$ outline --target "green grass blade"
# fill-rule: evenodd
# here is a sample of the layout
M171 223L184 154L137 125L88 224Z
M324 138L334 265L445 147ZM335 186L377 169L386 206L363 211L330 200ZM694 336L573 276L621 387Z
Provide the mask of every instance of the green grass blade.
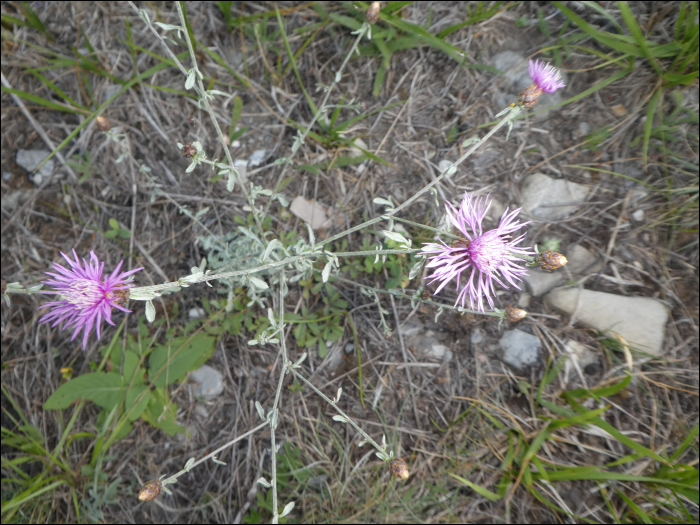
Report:
M24 1L20 1L20 9L23 13L27 19L28 24L38 30L52 42L54 42L54 38L49 32L36 14L33 10L29 2Z
M384 12L380 12L380 18L400 30L408 34L412 34L416 38L422 42L443 52L455 60L460 64L464 64L467 56L463 50L431 34L419 26L405 21L398 17ZM358 5L365 4L362 2L357 2Z
M660 76L664 73L656 60L651 54L641 30L627 2L619 1L617 3L626 24L632 35L635 39L644 56L658 75Z
M573 12L560 1L554 1L553 3L567 18L590 36L602 44L615 50L628 55L638 57L646 57L647 55L637 44L633 37L627 37L623 35L616 35L606 32L602 32L596 29ZM660 57L674 56L681 47L676 43L657 45L647 41L647 52L649 56Z
M581 4L585 6L594 11L601 16L605 17L606 19L617 28L621 35L623 32L622 28L615 18L603 7L593 1L582 1Z
M648 150L652 131L655 112L657 107L662 99L663 89L658 88L652 97L648 105L646 115L646 119L644 127L643 144L643 161L644 165L648 165Z
M59 111L70 113L88 114L89 111L82 109L68 107L32 94L12 88L7 88L4 86L0 86L2 92L14 94L31 102Z
M59 88L50 80L34 69L30 68L25 70L38 78L44 85L56 93L60 97L66 101L69 104L77 108L84 110L85 112L89 112L88 108L85 107L73 99Z
M71 132L44 160L35 170L38 170L51 158L73 140L74 137L92 120L104 111L112 101L145 78L149 77L167 67L170 64L163 62L153 67L129 81L123 84L121 88L111 97L102 104ZM183 52L185 56L189 52ZM6 89L3 86L3 91Z
M449 26L438 33L437 38L443 38L466 26L481 22L490 18L494 15L506 10L509 7L513 7L521 2L514 2L502 9L499 7L504 3L499 1L487 11L471 16L465 21Z
M641 518L643 523L650 524L656 522L652 518L637 505L627 496L619 490L615 489L617 493L627 504L631 510Z
M282 18L278 8L276 11L277 18L280 25L282 39L290 61L290 63L304 95L314 115L318 113L318 109L310 95L308 94L296 65L295 58L288 41Z
M635 451L664 464L669 464L666 460L651 450L625 436L611 425L605 421L598 417L590 418L591 423L606 431L612 436L619 441ZM568 391L563 394L571 406L580 413L588 412L583 406L576 402L573 396L568 395Z
M37 490L35 487L31 487L8 501L2 503L2 512L3 514L45 493L63 485L67 485L66 481L59 478L59 476L54 476L43 481L42 483L46 483L56 479L59 479L59 480L52 483Z
M494 502L500 500L501 496L491 491L473 483L470 481L464 478L452 473L448 474L490 501Z
M235 96L233 100L233 105L230 125L229 128L229 139L231 143L234 140L233 135L236 133L235 128L241 116L243 105L242 100L239 96Z
M670 458L670 462L675 462L683 453L695 440L698 435L700 428L700 426L697 422L691 431L678 448L672 455Z

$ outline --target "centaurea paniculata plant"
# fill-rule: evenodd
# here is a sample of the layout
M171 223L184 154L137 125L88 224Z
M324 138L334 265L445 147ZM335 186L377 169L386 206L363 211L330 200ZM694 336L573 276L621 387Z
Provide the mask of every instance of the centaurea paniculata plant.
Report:
M255 204L259 195L271 195L270 190L241 186L251 208L258 231L252 232L264 248L258 266L247 269L213 273L206 269L206 259L188 275L173 281L154 286L132 287L130 279L139 269L121 272L121 262L109 276L102 278L104 266L91 251L90 262L65 257L71 269L55 264L53 278L45 283L63 298L47 305L52 310L40 320L74 329L71 341L83 330L82 347L86 346L93 328L100 339L102 319L112 325L111 310L128 311L122 302L128 292L129 299L145 301L147 320L155 320L153 300L163 294L204 282L235 277L243 279L249 288L259 291L269 289L269 284L254 274L273 271L279 272L279 311L276 317L269 308L270 328L251 343L279 345L282 367L274 402L267 413L258 402L256 406L263 423L249 433L269 425L271 433L272 482L260 478L259 483L273 490L273 522L291 511L294 503L287 504L282 512L278 510L277 495L275 430L278 424L284 374L290 373L308 386L339 412L334 419L351 424L377 451L377 456L386 462L392 475L402 480L409 477L406 463L389 451L385 441L380 445L338 407L342 387L331 400L300 373L306 354L295 362L289 360L285 341L284 298L287 292L287 282L295 282L295 276L287 280L286 271L291 270L307 276L314 271L313 261L323 256L327 262L322 274L324 283L337 268L338 257L373 255L379 258L392 254L417 254L422 258L411 271L410 278L415 278L424 264L433 271L430 281L439 283L433 295L440 293L453 280L457 286L457 297L453 307L425 300L429 303L466 312L467 299L473 312L494 315L514 321L524 317L524 311L486 312L486 304L493 310L495 306L496 284L504 288L516 287L525 273L524 263L538 264L533 250L520 246L526 233L521 229L529 223L516 220L519 210L506 211L495 229L484 231L483 221L489 206L488 198L466 193L459 208L445 204L450 222L459 232L456 240L448 244L442 239L415 249L401 233L394 230L394 220L403 220L396 215L437 185L504 125L512 126L512 121L525 109L532 107L542 93L550 93L563 86L558 71L551 66L530 61L530 69L533 85L518 96L518 101L497 115L502 119L484 137L465 141L466 152L431 182L397 207L388 198L374 201L387 207L384 213L317 243L309 226L309 240L287 248L278 240L263 236L262 223L266 210ZM197 91L200 105L209 113L226 156L225 163L206 159L205 147L198 143L179 145L187 157L193 159L188 172L203 164L209 164L230 178L226 189L233 190L238 174L209 102L219 92L205 91L180 5L177 3L180 25L159 24L163 30L177 30L187 42L193 66L188 70L181 64L152 25L146 12L130 4L166 49L169 55L186 78L185 87ZM398 244L399 248L334 254L326 249L333 241L381 221L388 221L390 228L383 233ZM307 129L297 135L289 156L282 159L281 178L318 118L326 111L330 92L341 79L343 69L363 38L371 33L371 24L379 19L379 5L374 3L340 69L335 73L333 82L324 88L323 100ZM247 432L197 462L190 460L182 471L172 476L148 483L138 496L143 500L154 499L183 473L244 437ZM27 292L32 291L9 286L7 292ZM376 289L371 291L379 304L378 294L387 291ZM547 264L553 265L554 256L548 255ZM423 292L411 299L421 300Z

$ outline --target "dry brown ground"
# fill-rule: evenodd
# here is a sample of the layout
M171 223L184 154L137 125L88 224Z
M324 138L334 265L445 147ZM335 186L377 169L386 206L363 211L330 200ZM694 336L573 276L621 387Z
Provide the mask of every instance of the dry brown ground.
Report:
M338 287L351 309L370 366L364 368L365 407L360 404L352 353L339 371L321 367L315 355L304 372L330 396L342 385L344 408L379 441L383 432L409 462L412 476L406 484L394 485L348 427L332 421L333 412L308 389L293 395L285 388L278 439L300 448L303 462L312 466L318 488L290 485L282 489L283 502L296 499L295 519L351 521L478 521L555 522L555 514L521 488L508 504L488 502L448 477L450 471L493 489L504 441L481 416L460 417L472 404L463 398L487 399L519 420L531 417L531 406L516 386L517 380L490 351L502 330L493 318L445 314L435 323L433 309L423 306L415 312L407 300L383 300L391 327L407 318L437 332L454 354L454 360L435 368L411 368L409 389L399 336L387 341L378 329L378 314L357 287ZM650 195L645 224L618 228L630 186L624 178L571 168L569 164L587 164L654 182L667 169L657 156L643 166L640 146L630 144L642 133L646 100L656 79L650 68L643 68L596 94L566 105L543 121L517 127L507 140L502 132L438 189L442 198L488 188L504 205L517 206L521 179L536 170L596 187L588 204L570 220L533 227L529 239L534 243L553 236L604 254L617 224L618 230L611 257L630 286L598 278L594 289L618 294L657 297L671 305L664 359L647 363L618 404L610 423L652 448L667 444L670 452L697 419L698 285L697 229L688 235L669 228L668 215L675 205ZM183 205L193 212L209 207L205 225L217 234L234 230L236 215L245 216L245 202L238 189L231 194L201 168L189 174L176 142L201 141L210 157L223 157L211 124L192 100L141 84L112 103L105 115L126 134L133 158L150 168L163 193L151 203L152 183L127 163L115 164L116 150L91 123L63 152L67 156L89 152L93 175L78 185L58 162L54 181L37 190L14 161L17 149L42 149L46 146L6 93L2 94L2 172L13 174L2 182L2 277L8 282L37 283L61 251L96 251L109 268L125 256L119 245L102 235L111 216L134 231L136 257L128 263L146 268L136 279L143 285L183 276L205 256L195 239L204 232L177 209ZM427 46L396 53L379 97L371 96L379 58L351 60L331 103L346 95L364 104L368 112L401 100L409 101L361 121L351 131L393 166L373 162L360 174L350 167L315 175L296 170L285 194L316 199L345 215L348 225L380 213L372 199L391 196L400 203L436 176L438 161L460 156L462 139L474 134L500 110L493 104L500 77L486 70L459 67L452 59ZM180 421L192 435L171 437L139 420L130 436L116 443L104 468L111 480L122 477L117 504L103 506L105 520L119 522L231 522L256 501L257 479L268 466L269 431L259 433L220 456L227 467L207 463L179 479L171 496L144 505L134 495L142 481L178 471L189 457L200 457L260 422L253 403L271 406L279 371L275 347L249 347L245 336L221 338L210 364L225 372L225 393L206 405L195 400L189 387L174 389ZM96 343L84 354L69 335L37 323L41 297L19 298L2 311L2 379L32 423L54 444L62 423L41 405L61 383L61 367L73 366L75 376L89 371L88 362L97 359ZM306 123L313 116L292 73L283 78L272 97L270 75L256 41L245 39L247 64L254 89L227 89L244 100L241 124L249 127L233 157L246 159L258 148L270 151L261 168L247 172L254 183L271 188L280 170L271 162L289 152L295 131L281 122L281 114ZM124 19L129 16L134 42L159 54L163 52L125 2L46 3L48 29L58 38L51 46L33 31L15 26L15 36L70 53L81 27L98 52L97 59L121 79L132 76ZM510 48L530 57L551 43L533 26L517 30L514 21L522 15L536 21L536 4L526 3L452 34L447 40L469 53L470 63L486 64L495 53ZM306 87L318 102L317 83L328 83L349 49L350 30L335 25L323 29L297 61ZM216 3L187 3L196 38L222 55L243 74L240 31L227 32ZM553 354L552 341L574 338L598 349L595 333L579 329L534 300L520 328L538 335ZM3 72L14 88L48 97L48 91L24 69L46 64L30 45L3 46ZM423 3L405 8L402 16L421 25L431 16L432 34L465 17L463 3ZM569 98L611 74L591 67L591 58L574 54L566 60ZM81 121L81 117L30 106L34 117L56 145ZM600 465L610 458L562 446L549 449L550 458L582 465ZM293 50L303 41L291 31L318 20L312 9L302 7L284 16ZM581 121L594 130L613 125L612 135L593 149L578 147ZM181 318L169 320L175 324L214 291L199 286L179 293ZM579 512L591 486L584 482L558 487L563 501ZM424 198L410 208L407 219L433 224L439 217L432 199ZM82 101L85 90L70 67L54 71L63 90ZM297 159L311 164L339 153L308 140ZM148 83L183 90L184 78L171 67L148 79ZM76 519L66 491L55 496L53 519ZM76 470L90 458L89 439L72 443L69 453ZM207 76L235 83L226 70L200 53L200 66ZM303 223L273 210L275 230L306 232ZM589 381L592 386L607 378L618 363L604 357ZM75 431L94 431L96 407L87 406ZM162 22L177 23L174 7L148 3ZM98 99L114 85L110 80L92 75L90 88ZM226 133L231 101L217 98L215 108ZM273 9L273 3L245 3L247 14ZM156 64L146 53L138 53L139 73ZM469 343L475 327L486 333L482 347ZM23 192L18 205L7 209L6 200L16 190ZM456 124L464 136L448 144L448 131ZM376 410L372 410L372 396L381 383L384 390ZM500 305L517 302L518 293L503 293ZM360 247L362 235L348 237L351 250ZM686 95L697 110L697 84ZM587 443L605 448L603 439L587 436ZM612 108L623 103L628 115L616 116ZM294 310L298 297L292 289L287 310ZM130 330L144 309L135 305ZM643 283L634 269L636 260L643 267ZM556 13L551 6L542 5L546 17ZM353 339L347 328L340 347ZM525 379L536 385L541 371ZM290 341L292 358L302 353ZM266 49L266 59L275 60L275 51Z

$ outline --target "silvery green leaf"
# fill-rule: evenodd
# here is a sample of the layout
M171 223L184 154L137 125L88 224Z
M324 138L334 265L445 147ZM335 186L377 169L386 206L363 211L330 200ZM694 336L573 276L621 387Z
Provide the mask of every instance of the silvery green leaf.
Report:
M495 118L497 118L509 112L511 108L509 107L507 107L501 111L497 114L496 113Z
M338 83L341 81L342 76L340 71L338 71L335 76L335 82Z
M283 194L279 193L277 193L272 197L277 199L282 207L286 208L289 204L288 200L286 198Z
M207 93L215 95L225 96L229 96L229 94L218 90L208 90Z
M261 261L264 265L268 257L272 252L278 245L282 246L281 242L277 239L273 239L268 245L265 250L261 259Z
M392 458L390 456L383 452L375 452L376 456L383 461L388 461Z
M269 320L271 325L273 328L277 328L278 326L277 322L274 316L274 314L272 308L268 308L267 312L267 316Z
M219 460L214 457L212 457L211 460L217 464L225 466L227 465L227 463Z
M255 406L261 420L265 421L266 419L264 414L264 410L260 403L257 400L255 403Z
M397 232L385 231L382 232L385 236L394 241L408 248L411 248L412 241L408 240L401 234Z
M279 339L275 338L272 338L267 341L270 344L277 344L279 343Z
M343 423L347 423L348 420L347 417L340 415L334 415L332 419L339 422Z
M164 484L161 489L169 495L172 496L172 493L169 488L167 488Z
M437 322L438 317L443 313L444 309L443 307L440 307L437 312L435 316L435 318L434 322Z
M207 213L209 211L209 207L206 207L200 210L195 214L195 218L199 218L203 215Z
M513 123L512 121L508 121L508 130L506 138L507 141L508 139L510 134L513 128Z
M260 484L267 488L271 488L272 485L263 477L261 477L256 481Z
M288 286L285 278L282 278L280 284L280 295L283 299L288 293Z
M322 280L324 284L328 281L332 267L334 263L333 259L330 259L324 267L323 271L322 272Z
M251 340L246 343L250 346L255 346L259 344L258 340ZM251 301L251 302L247 304L247 306L251 306L254 302L255 301Z
M146 307L145 312L147 320L152 323L155 319L155 317L156 313L155 308L151 300L146 301Z
M195 462L197 460L193 457L187 461L187 462L184 468L185 472L189 472L190 469Z
M284 508L282 512L279 516L281 518L287 516L293 509L295 505L295 503L293 502L289 502Z
M334 403L336 403L340 400L342 393L343 390L342 387L339 387L337 391L336 396L334 400Z
M414 264L409 273L409 280L411 280L416 277L421 270L424 261L421 260Z
M274 410L273 410L271 415L270 422L271 427L273 430L277 428L278 418L279 411L276 409Z
M205 270L207 266L207 260L205 256L201 261L198 270L199 268L199 273L203 273ZM204 208L207 209L209 208Z
M269 287L269 285L264 281L256 277L250 276L248 276L250 280L251 284L252 284L257 288L262 290L270 288Z
M378 197L373 200L374 203L380 204L392 207L393 208L394 206L392 202L390 200Z
M238 171L234 169L229 171L229 175L227 183L227 191L232 192L235 186L236 180L238 176Z
M463 148L471 145L480 141L480 139L476 137L471 137L462 142L462 146Z
M140 9L138 12L139 15L144 21L145 22L150 25L150 21L148 13L144 9Z
M302 362L306 359L307 355L307 354L305 351L300 358L291 366L294 368L298 368L300 367Z
M280 157L273 162L273 165L280 165L287 161L287 157Z
M193 68L188 71L185 87L187 90L191 89L194 85L196 80L196 76L195 69Z
M186 173L189 173L193 171L197 165L197 162L195 161L191 163L186 170Z
M39 284L37 285L32 286L28 288L27 287L27 291L31 293L40 290L43 286L43 284ZM9 285L8 286L9 288Z
M313 251L315 247L315 237L313 231L311 227L308 223L304 223L306 224L309 235L309 243L311 247L312 252Z
M166 31L174 30L178 30L178 31L182 29L181 26L178 26L170 24L166 24L159 22L155 22L155 25L157 25Z

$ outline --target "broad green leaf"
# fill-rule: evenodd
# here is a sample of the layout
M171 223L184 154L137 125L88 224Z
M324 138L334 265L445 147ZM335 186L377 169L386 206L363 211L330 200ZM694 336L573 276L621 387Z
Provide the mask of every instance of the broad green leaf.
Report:
M186 373L197 368L205 355L204 362L213 354L215 338L204 334L199 334L191 337L181 337L172 339L164 345L159 345L154 349L149 358L149 378L155 386L162 387L184 377Z
M133 386L127 392L125 406L127 416L130 421L134 421L139 418L146 408L152 397L148 386L143 384Z
M90 400L106 410L114 409L119 399L122 388L122 379L117 373L96 372L82 375L63 384L54 392L44 404L44 410L56 410L68 408L73 402L82 399Z

